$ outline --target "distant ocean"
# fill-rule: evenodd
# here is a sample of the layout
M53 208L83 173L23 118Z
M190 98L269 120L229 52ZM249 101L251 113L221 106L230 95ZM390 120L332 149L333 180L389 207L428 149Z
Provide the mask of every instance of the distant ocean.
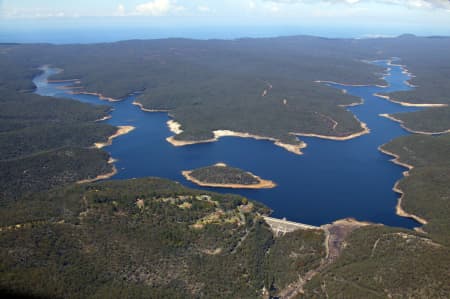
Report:
M299 35L311 35L332 38L359 38L392 37L405 33L412 33L418 35L437 35L427 28L383 28L379 29L369 28L342 27L294 26L259 27L191 27L175 26L169 27L147 26L143 27L133 26L83 26L79 27L51 26L46 25L41 28L35 25L23 26L3 26L0 22L0 43L51 43L58 44L111 42L134 39L188 38L193 39L232 39L248 37L253 38ZM450 35L450 32L444 32L440 35Z

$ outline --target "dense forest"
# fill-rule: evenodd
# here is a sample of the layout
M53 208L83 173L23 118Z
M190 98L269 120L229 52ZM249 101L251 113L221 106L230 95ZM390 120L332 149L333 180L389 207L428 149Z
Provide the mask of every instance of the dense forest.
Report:
M28 295L45 298L256 298L279 295L294 282L302 283L298 298L448 298L450 293L449 184L450 135L431 136L415 135L399 138L383 146L382 150L398 156L397 160L413 167L396 188L403 193L401 207L407 212L426 220L426 224L416 231L371 224L356 229L339 245L333 244L329 230L322 228L274 234L262 216L270 213L269 208L246 198L189 189L178 183L156 178L77 184L113 170L108 152L92 148L92 143L106 141L117 129L95 121L109 114L110 108L35 95L32 80L42 65L48 64L65 69L55 79L80 79L85 90L120 99L133 91L144 91L138 100L147 108L169 110L185 131L177 139L210 139L213 130L224 129L249 132L293 143L298 142L290 131L341 136L360 130L359 122L341 106L360 100L313 81L328 80L359 84L382 84L381 69L362 61L397 56L416 76L411 82L419 87L411 91L390 94L393 98L412 103L449 103L449 39L403 36L395 39L341 40L306 37L202 41L183 40L135 41L90 45L0 45L0 124L0 295L4 297ZM394 115L412 130L430 132L449 130L448 108L431 108L418 112ZM324 268L330 245L339 246L339 256ZM340 123L334 130L330 118Z
M229 185L241 185L245 186L258 185L263 181L261 179L253 174L238 168L231 167L222 163L219 163L214 165L200 168L191 171L187 171L183 172L187 176L192 179L200 183L208 184Z
M32 78L38 66L48 64L64 69L55 79L80 79L80 85L86 92L96 92L112 98L122 98L135 91L143 91L138 100L146 109L167 110L182 126L183 132L174 138L178 140L203 140L212 138L213 130L229 130L254 134L281 140L286 143L299 144L295 136L289 133L312 133L321 135L342 137L361 131L360 123L342 106L361 101L316 81L334 81L352 84L386 84L381 78L384 69L366 62L375 59L401 58L394 63L405 64L414 76L410 81L417 87L413 90L388 94L395 100L416 104L449 104L449 57L446 52L450 46L450 38L432 37L428 38L405 35L397 38L364 39L360 40L344 39L331 39L303 36L274 38L202 41L182 39L150 40L146 41L138 40L104 44L82 45L5 45L0 52L3 59L7 61L5 69L13 69L13 76L2 74L18 91L32 88L28 80L13 81L13 77ZM422 119L431 115L434 121L423 124L421 129L429 132L444 131L450 128L448 114L437 109L415 113L414 120ZM415 126L416 121L407 119L406 125Z
M80 185L32 195L3 207L1 211L0 286L3 292L32 294L45 297L84 298L167 298L255 298L261 296L264 287L273 289L284 286L300 273L316 266L324 256L324 234L319 230L292 233L275 239L269 228L257 214L266 214L270 211L264 206L235 195L222 195L191 190L176 183L160 179L151 178L125 181ZM279 254L292 251L291 255Z
M422 110L416 112L404 113L399 113L392 115L395 119L397 119L409 130L414 132L429 133L439 133L450 132L450 107L442 107L440 108L430 108Z
M31 79L41 71L26 59L18 63L9 59L8 54L16 45L0 45L0 66L3 71L0 75L0 195L2 202L18 198L24 194L40 191L85 179L91 179L105 173L111 172L113 165L109 164L109 155L105 152L91 148L94 142L106 141L109 136L114 134L117 129L112 126L100 123L95 121L109 114L109 106L94 106L66 99L39 96L30 92L35 89Z
M308 37L294 37L275 39L246 39L234 41L199 41L176 39L149 41L130 41L107 44L54 46L50 45L25 45L8 47L3 54L10 64L20 64L30 68L46 64L65 69L53 79L80 79L82 88L88 92L96 92L112 98L122 98L135 91L143 91L137 100L147 109L169 110L174 119L182 124L183 133L176 136L176 140L198 140L211 139L213 130L229 130L254 134L281 140L286 143L301 144L291 132L313 133L334 136L345 136L362 131L359 121L342 106L361 101L314 80L330 80L350 82L383 84L381 77L382 68L357 60L365 58L363 53L346 53L347 42ZM332 119L340 124L334 128ZM335 52L340 49L338 58ZM330 70L329 65L337 66Z
M399 189L405 192L402 205L406 211L426 219L429 223L424 226L424 230L432 236L436 240L448 246L450 241L448 233L450 230L450 224L448 215L450 214L450 205L449 201L450 195L450 134L438 136L431 136L415 135L399 138L384 146L383 149L396 154L400 156L399 161L415 167L398 184Z

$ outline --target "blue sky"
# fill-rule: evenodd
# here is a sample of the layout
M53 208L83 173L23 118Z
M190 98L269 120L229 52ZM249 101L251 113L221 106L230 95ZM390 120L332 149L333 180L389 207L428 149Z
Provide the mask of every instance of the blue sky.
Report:
M148 25L166 27L231 27L241 26L264 27L276 26L333 28L340 27L360 29L367 28L367 35L388 35L392 33L410 32L420 34L441 34L450 35L450 0L297 0L163 0L79 0L75 1L29 0L0 0L0 26L7 30L29 27L38 28L63 26L92 26L141 26Z

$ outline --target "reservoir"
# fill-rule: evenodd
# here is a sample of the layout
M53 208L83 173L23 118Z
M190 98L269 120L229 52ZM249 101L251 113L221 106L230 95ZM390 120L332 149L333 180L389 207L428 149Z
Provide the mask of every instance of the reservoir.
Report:
M389 65L387 61L375 62L389 70L385 78L389 86L385 88L374 86L348 86L336 84L328 84L335 88L344 89L350 94L364 99L364 104L347 108L369 127L371 133L346 141L337 141L308 137L298 137L309 145L302 151L304 155L296 155L281 148L268 141L234 137L223 137L218 142L198 144L175 148L164 139L173 135L165 124L169 119L168 113L156 112L145 112L131 103L137 96L133 95L119 102L107 102L94 95L71 94L69 90L60 88L71 83L48 83L46 79L57 71L49 67L34 79L37 94L72 99L97 105L108 105L113 107L112 118L105 121L113 126L129 125L137 128L130 133L114 139L113 144L105 148L116 161L118 172L112 179L126 179L153 176L171 179L190 187L225 193L237 193L254 200L262 202L273 210L273 217L281 218L285 217L289 220L314 225L322 225L341 218L351 217L361 220L408 228L419 226L416 221L395 215L395 208L399 195L392 190L395 183L402 178L405 168L390 162L391 157L380 152L378 147L400 136L410 134L397 123L380 116L378 114L416 111L418 108L402 106L372 95L378 92L387 92L412 89L404 82L410 78L401 66ZM251 190L203 188L189 182L181 175L181 171L207 166L219 162L223 162L230 166L244 169L266 179L276 182L278 186L273 189Z

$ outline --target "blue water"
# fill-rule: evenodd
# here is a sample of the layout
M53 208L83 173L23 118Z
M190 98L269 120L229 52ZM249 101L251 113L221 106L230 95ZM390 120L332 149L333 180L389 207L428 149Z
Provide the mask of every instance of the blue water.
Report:
M117 161L116 166L120 172L112 179L122 179L155 176L173 179L191 187L200 188L184 179L180 172L221 162L250 171L264 178L272 180L279 184L276 188L268 190L239 190L208 188L201 188L221 192L238 193L249 198L262 202L274 210L273 217L285 217L290 220L315 225L329 223L335 220L347 217L389 225L410 228L417 226L416 221L395 215L395 207L399 195L392 191L393 184L402 177L403 168L390 162L391 157L379 152L378 147L397 137L410 134L394 122L378 115L382 113L392 113L418 110L414 108L409 108L375 97L372 93L411 89L403 82L409 78L399 66L390 66L390 73L384 78L389 84L388 88L372 86L356 87L331 84L337 88L344 88L351 94L364 99L364 104L348 108L360 119L367 124L372 133L347 141L334 141L315 138L302 138L308 145L301 156L290 153L268 141L231 137L221 138L218 142L179 147L173 147L164 139L172 134L165 124L169 118L167 113L151 113L141 111L138 107L131 104L136 95L132 95L121 102L108 103L90 95L72 95L58 88L68 83L47 84L46 78L55 71L51 69L35 79L38 94L70 98L80 101L95 104L110 105L114 108L111 119L106 122L112 125L132 125L137 129L114 140L113 145L106 148ZM388 68L387 61L378 61L377 64Z
M242 24L237 20L231 24L229 20L220 20L215 17L210 19L190 17L183 18L179 17L169 20L146 18L140 18L135 16L131 18L103 18L99 17L65 18L40 18L36 19L12 18L0 19L0 42L33 43L49 43L62 44L111 42L134 39L150 39L171 38L175 37L197 39L233 39L245 37L257 38L264 37L273 37L295 35L310 35L331 38L367 38L380 36L391 37L407 33L411 33L422 36L450 35L450 28L446 26L430 24L415 24L411 23L405 24L382 24L378 22L376 25L357 22L334 23L331 27L329 23L313 22L304 22L284 23L266 25L255 22L246 22Z

